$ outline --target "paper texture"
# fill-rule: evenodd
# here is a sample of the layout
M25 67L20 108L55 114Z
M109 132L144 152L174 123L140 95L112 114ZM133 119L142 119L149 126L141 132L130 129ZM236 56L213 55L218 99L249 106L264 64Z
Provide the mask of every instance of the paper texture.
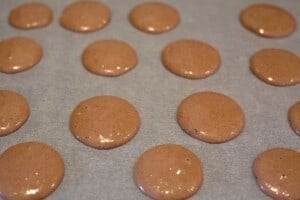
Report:
M55 18L52 24L45 28L27 31L15 29L8 24L7 19L10 10L27 1L17 0L1 0L0 9L0 39L16 36L26 36L34 39L43 46L44 55L40 63L29 71L13 75L0 74L0 89L14 90L24 95L29 102L31 109L31 116L25 125L15 133L0 139L0 152L15 144L33 140L48 143L60 152L65 162L65 176L61 185L47 200L89 200L93 199L110 200L137 200L150 199L139 191L134 182L132 169L137 158L149 148L159 144L170 143L180 144L191 150L201 158L204 169L204 182L200 191L191 200L251 200L255 199L266 200L271 199L259 190L252 172L252 164L255 158L260 152L273 147L286 147L300 150L300 137L291 130L287 118L287 112L290 106L300 99L300 85L288 87L275 87L264 83L256 78L249 69L249 57L262 48L283 48L300 55L300 29L289 37L278 39L268 39L260 37L242 27L239 21L240 10L255 2L269 2L289 10L300 23L299 1L295 0L284 1L278 0L242 0L223 1L219 0L168 0L162 1L173 5L181 13L181 22L175 30L159 35L152 35L141 32L132 27L128 21L128 14L133 7L143 1L133 0L103 0L112 10L112 20L108 26L97 32L86 34L73 33L62 28L59 23L59 18L63 9L72 0L45 0L41 1L53 8ZM128 144L112 150L96 150L84 145L75 139L69 129L70 114L79 102L95 95L114 95L127 99L139 110L142 124L139 132ZM176 112L179 104L186 96L199 91L213 91L222 93L235 99L243 108L246 118L246 125L242 134L232 141L222 144L208 144L192 138L181 130L176 121ZM160 60L161 52L168 43L185 38L191 38L206 42L218 49L222 57L222 63L218 72L212 76L201 80L189 80L176 76L165 69ZM125 41L134 47L138 54L139 62L135 69L124 75L117 78L108 78L90 74L81 63L81 54L88 44L100 39L116 39Z

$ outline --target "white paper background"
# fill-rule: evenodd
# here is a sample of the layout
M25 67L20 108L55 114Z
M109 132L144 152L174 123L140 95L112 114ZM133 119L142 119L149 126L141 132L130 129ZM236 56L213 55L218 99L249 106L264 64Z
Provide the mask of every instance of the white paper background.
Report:
M259 153L271 147L287 147L300 150L300 138L290 128L287 119L287 111L293 103L300 100L300 85L288 87L276 87L265 84L252 75L249 69L249 58L254 52L263 48L284 48L300 55L300 33L299 29L289 37L281 39L268 39L256 36L241 26L239 20L239 12L251 3L263 1L243 0L233 0L229 1L215 0L164 0L175 7L181 12L181 24L173 31L159 35L149 35L134 29L127 20L128 13L138 3L144 1L132 0L103 0L112 9L112 21L107 27L100 31L88 34L73 33L62 28L57 21L63 9L72 0L42 0L54 9L55 20L51 25L45 28L27 31L15 29L8 25L7 18L10 10L27 1L21 0L0 0L0 39L16 36L26 36L34 39L44 47L44 56L41 62L34 68L26 72L14 75L0 74L0 89L8 89L18 91L28 99L31 109L31 115L27 123L15 133L0 139L0 152L17 143L34 140L48 143L60 152L65 162L65 176L61 186L47 199L68 200L82 200L99 199L104 200L149 199L139 191L133 180L132 169L137 158L147 149L158 144L169 143L181 144L196 153L202 159L205 175L204 184L199 192L191 199L216 200L236 200L271 199L260 191L252 174L252 162ZM128 144L112 150L98 150L88 147L77 141L69 131L69 121L70 113L79 102L94 95L115 95L126 99L135 105L140 114L142 122L140 131ZM246 117L246 126L244 132L237 138L227 143L214 145L199 141L185 134L176 123L176 110L181 100L192 93L207 90L215 91L231 96L243 107ZM214 75L204 80L189 80L178 77L167 71L160 62L161 51L168 43L181 38L192 38L207 42L218 49L222 57L221 69ZM134 70L118 78L107 78L90 74L81 65L81 53L88 44L101 39L119 39L127 42L135 48L139 56L139 63ZM300 24L300 5L298 0L264 0L289 10L295 16Z

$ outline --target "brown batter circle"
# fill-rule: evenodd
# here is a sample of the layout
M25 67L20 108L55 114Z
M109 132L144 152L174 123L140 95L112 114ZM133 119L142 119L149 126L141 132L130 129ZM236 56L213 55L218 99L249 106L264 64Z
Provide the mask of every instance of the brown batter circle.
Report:
M151 198L156 199L172 200L177 199L185 199L195 194L201 187L203 180L203 174L202 165L200 159L192 152L180 145L172 144L167 144L154 147L148 150L141 155L137 161L134 168L134 175L135 181L140 190Z
M15 37L4 40L3 39L0 43L0 72L7 73L9 74L21 72L29 69L35 66L41 60L43 53L41 46L31 39L23 37Z
M47 5L40 3L35 2L33 3L26 3L19 6L14 9L10 12L9 19L9 23L13 26L17 28L24 29L30 29L43 27L48 25L52 22L53 18L53 13L51 9Z
M289 35L293 33L296 29L296 21L294 17L287 11L279 7L269 4L255 4L250 6L241 12L240 19L245 28L259 35L266 37L284 37Z
M128 142L135 136L139 129L140 123L140 118L138 113L134 106L127 101L118 97L110 96L97 96L88 99L80 103L74 110L71 117L70 126L72 132L75 137L80 141L85 144L94 148L101 149L108 149L117 147L122 145Z
M292 129L299 135L300 135L300 101L296 102L289 110L288 115L289 122Z
M180 21L180 17L178 11L174 8L169 5L163 3L155 2L146 2L148 3L144 3L137 6L130 12L129 19L132 25L136 28L144 32L155 34L157 34L169 31L173 29L178 25Z
M38 199L42 199L54 192L61 182L64 175L64 163L58 152L51 147L45 144L37 142L28 142L15 145L9 148L4 152L0 156L0 194L6 199L16 199L21 200Z
M93 73L98 75L109 76L119 76L127 72L135 67L138 61L137 55L134 49L128 44L124 42L116 40L100 40L89 45L84 51L82 56L82 60L83 64L87 70Z
M293 53L286 50L278 49L264 49L257 52L252 56L251 61L251 69L254 74L260 79L265 82L272 85L279 86L287 86L294 85L300 82L300 58Z
M244 127L245 122L245 118L244 113L242 109L234 100L227 96L218 93L212 92L199 92L189 96L183 100L179 106L177 113L177 119L178 123L183 130L190 135L200 140L210 143L220 143L228 141L233 139L239 135L242 131Z
M277 200L295 200L300 199L300 153L294 150L285 148L274 148L266 151L260 154L256 159L253 165L253 171L257 182L262 191L271 197Z
M91 32L99 30L103 28L110 22L111 16L111 12L109 8L104 4L100 2L96 1L77 1L67 6L64 10L61 16L60 21L61 25L67 29L77 32Z
M186 39L180 40L174 42L170 44L163 50L162 57L162 61L164 65L168 70L177 75L186 78L192 79L196 79L205 78L215 73L219 68L220 62L221 64L221 59L220 55L216 49L209 45L205 43L195 40Z
M11 133L12 133L18 129L28 120L30 113L30 109L26 99L21 95L13 91L4 90L0 90L0 137L5 136Z

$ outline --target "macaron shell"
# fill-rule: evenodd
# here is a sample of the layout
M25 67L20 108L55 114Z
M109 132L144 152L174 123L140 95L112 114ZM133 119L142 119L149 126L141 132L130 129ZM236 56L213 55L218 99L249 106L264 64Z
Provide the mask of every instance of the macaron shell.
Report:
M64 162L58 152L51 147L45 144L37 142L27 142L12 146L2 153L0 157L0 193L5 199L12 200L16 199L21 200L42 199L46 197L56 190L56 189L60 184L64 175Z
M21 95L13 91L4 90L0 90L0 136L5 136L14 132L20 128L28 119L30 114L30 110L29 105L26 99Z

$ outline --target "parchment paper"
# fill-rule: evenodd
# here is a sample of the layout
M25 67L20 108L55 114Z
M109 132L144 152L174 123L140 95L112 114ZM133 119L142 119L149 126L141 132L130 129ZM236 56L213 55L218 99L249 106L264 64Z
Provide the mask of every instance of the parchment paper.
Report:
M202 189L191 199L216 200L242 200L271 199L259 190L252 172L252 162L260 152L273 147L286 147L300 150L300 137L293 132L288 124L287 113L290 106L300 99L300 85L288 87L275 87L264 83L256 78L249 70L249 57L262 48L283 48L300 55L300 29L289 37L280 39L268 39L257 36L240 25L239 14L241 10L252 3L261 2L269 2L289 10L297 19L300 25L300 5L298 0L233 0L229 1L215 0L161 0L176 7L181 15L181 23L175 30L159 35L152 35L141 32L132 27L128 21L128 14L135 5L144 1L132 0L102 0L112 9L112 21L107 27L100 31L88 34L73 33L62 28L57 21L63 9L72 0L41 0L53 8L55 19L51 25L45 28L27 31L14 29L7 22L7 17L11 9L27 1L23 0L0 0L0 39L16 36L26 36L34 39L44 47L44 57L36 67L26 72L13 75L0 74L0 89L16 90L27 98L31 107L31 115L27 123L15 133L0 139L0 152L15 144L32 140L44 142L51 145L60 152L65 162L65 176L61 185L48 199L52 200L137 200L150 199L141 193L134 183L132 171L136 159L149 148L159 144L170 143L180 144L196 153L202 159L205 175ZM115 95L129 100L139 111L142 122L139 132L128 144L112 150L97 150L84 145L75 139L69 129L69 120L71 112L80 101L96 95ZM182 99L195 92L208 90L222 93L235 99L244 109L246 117L246 126L242 134L232 141L218 145L204 143L189 136L182 131L176 121L176 110ZM192 38L207 42L218 49L222 57L221 69L213 76L200 80L190 80L178 77L166 70L161 63L160 58L161 51L168 43L181 38ZM117 78L107 78L91 74L81 65L81 53L88 44L100 39L119 39L127 42L135 48L139 57L139 63L135 69L124 75Z

